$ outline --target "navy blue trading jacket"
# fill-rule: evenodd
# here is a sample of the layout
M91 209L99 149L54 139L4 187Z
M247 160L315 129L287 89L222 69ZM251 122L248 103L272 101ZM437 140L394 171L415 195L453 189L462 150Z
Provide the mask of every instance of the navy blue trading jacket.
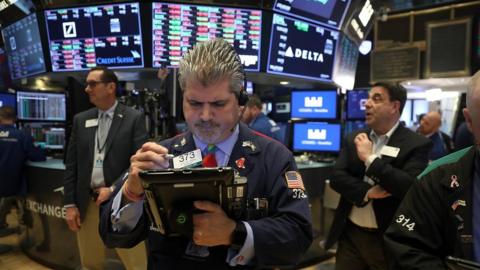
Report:
M278 142L255 133L244 124L240 124L240 133L229 160L228 166L235 168L243 176L247 177L247 198L268 198L269 206L269 217L247 221L253 230L255 255L251 262L255 266L248 266L244 268L265 267L296 264L312 242L312 229L310 212L306 196L296 199L293 191L288 188L284 172L297 170L293 157L290 151ZM120 234L112 231L110 216L113 199L123 185L119 184L110 200L101 205L100 234L107 247L117 247L126 248L134 246L147 237L148 259L148 269L227 269L231 267L226 263L228 246L209 247L210 256L204 261L200 262L184 258L185 249L190 239L179 237L166 237L157 232L149 229L151 223L145 211L136 228L128 234ZM191 131L159 143L164 146L176 156L196 149ZM244 167L239 168L235 161L245 157Z
M36 161L45 161L45 156L42 150L33 145L33 138L28 134L15 128L13 125L0 125L0 197L6 197L22 195L26 194L26 181L22 172L24 171L25 163L27 160Z

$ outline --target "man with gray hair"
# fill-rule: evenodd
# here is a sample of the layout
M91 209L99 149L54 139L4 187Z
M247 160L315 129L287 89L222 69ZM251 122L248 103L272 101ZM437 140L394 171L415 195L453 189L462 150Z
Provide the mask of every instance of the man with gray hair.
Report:
M406 195L385 235L386 246L393 258L391 269L448 269L445 262L447 255L475 261L480 263L480 150L478 143L480 139L480 70L471 79L467 93L466 107L463 111L467 125L475 137L475 145L453 153L431 163L419 177Z
M246 104L248 97L244 89L245 76L240 59L230 44L220 38L195 45L184 57L179 67L179 80L183 93L183 110L189 131L159 143L145 143L132 158L129 172L118 186L110 200L102 205L100 227L100 232L106 245L110 247L130 247L147 238L149 254L148 269L218 269L264 267L296 264L312 242L311 220L307 196L291 152L276 141L257 134L240 122L241 108ZM191 236L167 236L154 229L143 205L144 191L139 172L145 170L168 168L175 162L169 162L166 154L175 156L174 160L186 152L201 160L204 167L233 167L247 182L245 197L247 201L258 202L259 207L240 209L235 218L228 216L218 204L208 201L195 201L190 203L196 210L192 216L193 232ZM182 163L174 168L183 168Z

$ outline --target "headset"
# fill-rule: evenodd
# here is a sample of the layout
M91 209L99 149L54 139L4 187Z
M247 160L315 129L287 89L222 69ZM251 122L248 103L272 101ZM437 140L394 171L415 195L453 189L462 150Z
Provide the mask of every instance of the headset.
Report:
M239 106L246 106L247 102L248 102L249 98L247 91L246 92L247 79L245 71L243 68L239 55L235 52L236 57L235 57L237 62L238 61L242 67L241 66L241 71L244 77L243 87L238 94L236 94ZM232 46L232 50L234 50L233 48ZM245 110L244 108L243 112Z

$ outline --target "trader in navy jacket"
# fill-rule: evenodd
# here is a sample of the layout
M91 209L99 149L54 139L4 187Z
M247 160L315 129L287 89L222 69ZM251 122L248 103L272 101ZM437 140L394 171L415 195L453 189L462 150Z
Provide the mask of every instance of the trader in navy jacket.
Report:
M302 182L291 153L279 143L254 132L240 122L242 107L248 101L243 86L245 77L239 57L228 43L220 38L196 45L180 62L179 78L183 93L183 108L186 121L190 131L159 143L146 143L131 159L130 170L109 201L103 204L101 210L100 233L106 245L110 247L130 247L147 238L149 254L148 269L227 269L231 267L247 268L296 264L312 242L312 230L307 198ZM166 153L176 156L198 149L203 152L212 145L216 146L215 159L218 166L230 166L237 170L240 175L247 178L246 198L268 202L266 209L261 210L264 216L244 212L239 220L232 220L217 204L207 201L195 201L193 205L204 213L193 215L193 237L167 237L155 230L143 207L144 192L138 171L170 167Z

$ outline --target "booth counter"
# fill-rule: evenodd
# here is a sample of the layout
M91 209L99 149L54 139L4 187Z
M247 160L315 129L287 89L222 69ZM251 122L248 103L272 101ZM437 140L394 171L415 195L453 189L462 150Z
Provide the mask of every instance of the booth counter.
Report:
M25 204L25 230L22 234L21 246L24 252L32 259L46 266L56 269L74 269L80 265L76 234L69 229L65 221L66 210L63 206L63 178L65 167L62 160L56 159L50 159L44 162L28 162L26 170L26 174L28 185L28 191ZM321 204L325 182L330 177L333 167L333 163L308 162L297 164L302 176L306 190L310 200L314 230L320 232L300 265L310 265L325 259L331 256L318 248L318 238L323 236L323 228L320 216L323 210Z

